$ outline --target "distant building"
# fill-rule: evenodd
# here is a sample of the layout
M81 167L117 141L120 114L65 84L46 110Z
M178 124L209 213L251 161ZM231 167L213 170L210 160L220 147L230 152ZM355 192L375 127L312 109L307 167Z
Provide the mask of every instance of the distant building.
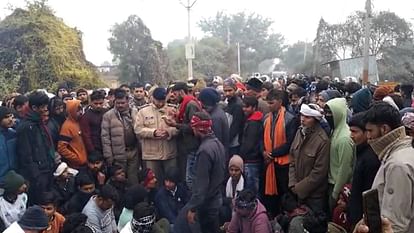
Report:
M113 65L104 65L100 66L96 66L96 68L98 71L99 78L105 82L108 86L110 88L116 88L120 86L118 79L119 79L118 74L118 70L117 66Z
M337 77L343 80L344 79L350 77L354 77L358 80L362 80L363 66L363 57L357 57L353 58L346 59L333 61L322 64L328 66L330 70L331 74L333 78ZM377 62L375 56L369 56L369 68L368 81L373 84L378 83L379 79L378 73Z

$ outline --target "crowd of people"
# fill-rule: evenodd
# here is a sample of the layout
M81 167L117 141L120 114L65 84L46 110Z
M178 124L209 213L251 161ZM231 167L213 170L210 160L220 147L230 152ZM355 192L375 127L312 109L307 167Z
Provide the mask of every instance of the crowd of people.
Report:
M363 191L377 189L385 233L414 232L414 117L413 84L402 84L395 87L369 85L363 87L356 82L341 83L325 78L296 77L271 81L253 77L244 82L238 75L223 79L217 77L208 83L204 79L172 82L168 87L152 86L135 83L106 91L101 89L90 91L80 87L72 95L66 83L59 85L55 96L51 98L43 91L7 95L0 109L0 230L7 233L117 233L180 233L193 232L216 233L220 232L235 233L369 232L363 220Z

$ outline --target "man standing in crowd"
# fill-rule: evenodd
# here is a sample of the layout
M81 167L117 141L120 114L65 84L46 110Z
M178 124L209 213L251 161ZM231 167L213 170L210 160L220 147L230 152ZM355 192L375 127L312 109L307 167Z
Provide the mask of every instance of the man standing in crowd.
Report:
M24 95L18 95L20 96L16 96L13 101L13 107L15 111L16 125L18 125L25 117L27 113L28 109L28 98Z
M191 125L195 136L201 138L201 144L196 154L195 174L193 186L193 193L191 199L184 207L176 221L174 232L191 232L190 229L194 227L195 232L214 233L219 232L219 209L221 205L221 194L220 189L224 179L225 167L225 149L218 139L214 135L212 131L212 119L206 112L200 112L194 114L191 121Z
M179 130L178 145L178 154L181 155L177 157L178 167L180 171L184 173L180 177L185 177L186 183L191 190L192 183L192 179L194 175L193 168L195 161L195 153L199 146L199 140L195 137L191 128L190 123L192 117L196 112L201 111L201 105L195 97L189 94L187 84L184 82L177 82L172 88L172 93L177 100L180 104L178 112L176 115L176 119L165 118L166 123L170 126L175 127Z
M63 100L64 96L68 94L69 94L69 90L68 86L66 82L62 82L64 83L60 83L57 90L56 95L54 98L58 98L62 100Z
M352 189L348 207L349 211L348 218L352 226L355 226L362 217L363 211L362 193L365 191L370 189L374 180L381 163L377 156L368 143L367 138L367 133L364 122L365 112L361 112L352 116L349 125L351 133L351 137L356 146L356 163L355 163L352 181Z
M375 103L366 113L365 118L368 142L381 161L381 165L373 183L372 188L378 190L381 211L381 215L388 219L392 222L392 228L395 233L414 232L414 214L412 204L414 201L414 178L414 156L413 139L406 136L405 128L401 124L399 112L392 106L384 102Z
M87 90L83 88L79 88L76 92L76 99L80 101L81 111L81 115L83 115L85 113L89 106L89 99L88 92Z
M241 98L236 94L237 88L235 79L229 78L224 81L223 89L225 96L227 100L227 105L225 109L226 114L228 119L228 122L230 126L229 135L229 155L231 156L235 154L239 154L241 135L243 129L244 121L243 104Z
M269 93L267 97L267 101L270 112L264 119L264 133L263 138L264 149L263 156L265 163L265 168L266 172L265 177L265 193L267 205L273 208L269 208L269 212L276 215L280 212L281 204L281 197L288 192L289 166L289 151L298 127L297 120L294 115L288 112L283 104L283 100L285 92L273 89Z
M175 127L171 127L166 124L163 118L167 117L167 113L170 111L165 102L166 96L166 88L158 87L153 92L153 103L144 106L139 110L134 128L136 133L140 138L143 153L142 154L142 158L145 163L146 167L151 169L155 172L157 179L161 181L164 180L165 174L167 170L176 166L177 147L175 137L178 133L178 131Z
M105 113L104 104L105 95L100 91L93 91L90 97L91 102L90 107L80 119L80 124L82 131L82 135L83 141L87 150L88 154L97 151L102 153L101 128L102 120Z
M245 93L246 96L253 96L257 98L259 105L258 103L258 108L260 112L262 112L265 116L268 112L269 114L269 107L266 102L262 97L262 87L263 83L260 79L256 78L250 78L246 84L246 89L247 89Z
M69 100L66 105L68 114L68 117L65 122L64 122L60 131L60 139L58 143L58 149L57 147L59 153L71 168L79 168L87 163L87 152L84 144L82 138L82 132L79 124L79 120L82 114L82 108L79 100Z
M122 84L119 88L125 91L128 99L129 106L130 108L134 108L133 96L131 94L131 89L129 85L127 84Z
M49 131L44 123L43 118L48 116L48 107L49 97L43 92L34 91L29 96L29 104L30 110L27 116L27 118L22 121L17 130L17 165L19 173L30 183L29 196L29 204L39 202L42 193L46 191L51 185L55 163L55 152L53 142Z
M132 89L133 101L134 107L136 107L138 109L147 104L146 95L144 87L144 85L139 83L132 83L131 88Z
M13 115L10 109L4 106L0 106L0 159L1 163L0 168L0 184L2 183L4 175L10 170L16 169L16 130L12 129L13 125Z
M351 138L349 127L346 122L347 116L346 98L334 98L326 103L324 110L326 119L330 125L331 131L330 161L329 178L329 209L331 212L336 205L340 193L343 189L344 185L350 182L352 177L354 157L354 145Z
M127 174L128 184L134 184L138 183L137 171L141 164L139 163L140 159L138 155L138 144L137 137L134 131L134 124L137 114L137 110L129 107L128 96L125 90L119 88L115 92L115 107L104 114L102 122L102 130L101 135L102 139L103 153L108 166L111 166L114 162L123 166Z
M328 137L323 128L321 127L320 122L323 116L315 103L310 105L302 104L300 112L301 116L301 126L297 132L291 147L290 154L291 158L289 170L289 187L292 192L297 195L299 202L304 204L312 210L315 214L326 213L327 201L326 194L328 187L329 153L330 142ZM303 222L305 217L299 216L291 220L290 232L304 232Z
M227 118L222 108L217 105L220 100L220 95L215 89L208 87L200 91L199 99L202 104L203 109L209 113L212 119L213 123L212 129L215 135L223 145L227 153L229 146L229 126ZM229 159L225 160L228 161Z
M244 129L242 135L240 151L239 155L243 158L244 164L244 173L246 181L246 187L258 193L259 189L259 185L261 180L260 178L262 174L263 166L262 148L261 148L263 136L263 125L262 121L263 115L260 111L257 111L258 106L258 102L256 98L251 96L248 96L243 99L243 110L247 120L244 125Z

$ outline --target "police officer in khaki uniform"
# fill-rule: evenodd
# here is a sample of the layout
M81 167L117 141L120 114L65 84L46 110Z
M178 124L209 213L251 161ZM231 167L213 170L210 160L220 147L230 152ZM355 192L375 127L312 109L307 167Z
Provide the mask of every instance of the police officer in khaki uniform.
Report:
M172 167L176 167L177 146L175 137L178 133L178 130L174 127L170 127L165 123L164 118L170 117L169 113L175 112L172 107L166 104L166 98L167 92L165 88L159 87L153 91L152 97L152 103L141 107L138 113L135 125L135 131L140 139L142 150L142 158L147 168L151 168L155 172L157 179L161 181L164 179L164 175L167 170Z

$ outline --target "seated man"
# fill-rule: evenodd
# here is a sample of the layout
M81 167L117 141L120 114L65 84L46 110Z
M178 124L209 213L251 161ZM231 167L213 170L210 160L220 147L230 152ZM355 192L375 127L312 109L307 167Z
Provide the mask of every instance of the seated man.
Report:
M124 227L127 224L132 220L133 216L133 212L134 208L138 203L143 202L147 200L148 196L147 190L141 184L137 184L129 188L125 194L125 206L122 211L118 221L118 231L121 231Z
M133 214L133 219L122 229L120 233L170 233L170 225L167 219L162 219L155 223L156 217L156 212L154 207L150 204L146 202L141 202L135 206Z
M53 192L44 192L42 196L42 198L38 204L42 207L46 214L48 218L49 222L47 229L41 232L42 233L59 233L62 231L64 222L65 222L65 218L59 213L57 211L57 199Z
M40 232L48 227L48 220L47 216L45 212L41 207L37 206L31 206L33 207L29 207L19 221L16 221L7 228L3 233L36 233Z
M117 232L117 227L113 210L113 206L118 198L117 190L108 184L103 186L98 195L92 196L84 208L83 207L82 213L88 216L87 223L91 228L97 232L106 233L112 233Z
M261 233L266 233L271 232L271 226L268 218L266 209L260 202L252 191L245 189L239 193L235 201L235 213L232 218L230 223L228 226L227 233L246 233L250 232Z
M174 224L176 218L180 210L182 209L189 199L190 195L187 189L183 184L179 182L179 172L177 168L171 168L166 171L163 187L160 188L155 197L155 205L161 218L166 218L172 224Z
M0 220L4 225L3 227L7 228L14 222L20 220L26 210L26 207L28 199L26 192L27 187L25 183L25 179L20 175L15 172L16 171L10 170L12 171L8 171L4 177L4 194L0 198ZM1 232L5 229L0 229Z
M95 184L93 179L87 174L80 172L76 177L75 181L78 188L77 192L71 197L69 201L65 203L61 209L59 211L66 216L77 212L81 212L84 207L89 200L92 195L94 195L95 191Z

